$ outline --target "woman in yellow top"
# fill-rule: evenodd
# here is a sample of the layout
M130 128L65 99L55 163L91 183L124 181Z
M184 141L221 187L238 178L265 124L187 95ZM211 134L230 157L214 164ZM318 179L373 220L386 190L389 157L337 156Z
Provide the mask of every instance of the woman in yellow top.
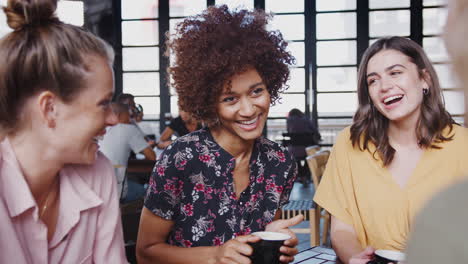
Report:
M445 110L438 78L433 67L421 47L413 41L399 37L382 38L370 46L363 56L358 75L358 90L359 106L354 118L353 125L340 133L334 146L322 180L314 198L317 203L331 213L331 237L333 246L338 256L343 262L353 264L363 264L372 259L374 249L384 249L403 250L413 217L428 199L434 194L459 178L468 167L468 156L465 148L468 143L468 133L466 129L455 124L449 113Z

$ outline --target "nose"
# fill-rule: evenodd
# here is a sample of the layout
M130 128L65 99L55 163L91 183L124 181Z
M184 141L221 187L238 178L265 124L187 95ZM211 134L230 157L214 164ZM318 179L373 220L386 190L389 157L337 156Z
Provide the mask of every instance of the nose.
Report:
M385 92L391 89L394 85L394 81L389 77L384 76L384 77L381 78L381 88L382 92Z
M241 99L240 109L239 110L239 114L242 116L249 117L255 114L255 105L250 98L243 98L245 99Z

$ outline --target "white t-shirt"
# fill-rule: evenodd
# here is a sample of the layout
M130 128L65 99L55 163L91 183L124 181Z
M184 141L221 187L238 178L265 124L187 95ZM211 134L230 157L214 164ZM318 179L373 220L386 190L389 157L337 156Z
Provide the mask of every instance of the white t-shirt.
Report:
M116 174L119 192L122 198L126 197L127 189L126 181L122 190L122 184L124 181L128 159L131 151L138 153L144 150L149 145L144 138L144 134L133 124L124 124L120 123L108 128L104 137L99 143L101 152L109 159L114 166Z

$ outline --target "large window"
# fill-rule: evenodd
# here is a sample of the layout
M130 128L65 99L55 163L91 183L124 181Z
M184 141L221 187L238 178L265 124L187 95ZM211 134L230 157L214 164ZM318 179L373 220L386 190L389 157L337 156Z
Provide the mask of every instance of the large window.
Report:
M176 23L187 16L199 13L209 5L218 4L226 4L231 8L262 8L275 14L269 29L279 29L289 44L289 49L296 58L296 63L291 69L291 76L288 83L289 87L280 102L271 108L267 126L269 139L277 139L285 129L287 114L291 108L298 108L317 120L326 144L332 144L337 131L350 124L357 105L357 69L360 58L367 47L377 39L384 36L396 35L410 38L422 44L434 64L440 78L448 111L457 118L463 115L463 97L457 83L451 73L449 60L440 36L446 15L445 0L395 0L391 1L373 0L362 1L352 0L318 0L314 1L302 0L279 1L273 0L161 0L157 1L141 0L137 4L129 0L122 0L122 30L132 31L127 37L122 36L124 80L124 90L138 95L140 102L152 113L147 118L159 119L162 107L161 103L168 102L171 114L177 114L176 96L173 90L164 82L160 82L161 74L165 69L158 69L158 64L162 59L159 45L164 42L157 37L161 36L161 23L168 24L167 28L172 32ZM164 5L160 3L168 3L168 15L162 17L158 12ZM140 5L140 11L129 11L135 8ZM167 95L162 94L167 89Z

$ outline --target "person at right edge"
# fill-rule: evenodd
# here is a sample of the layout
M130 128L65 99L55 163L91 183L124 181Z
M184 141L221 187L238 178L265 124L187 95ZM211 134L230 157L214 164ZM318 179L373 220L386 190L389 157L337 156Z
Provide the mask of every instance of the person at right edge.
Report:
M451 185L447 190L436 195L427 205L416 218L412 234L410 236L407 249L407 264L457 264L468 263L468 245L467 241L468 235L468 211L467 207L468 199L468 180ZM460 81L465 93L465 105L466 103L468 83L468 47L464 39L468 34L468 1L464 0L450 0L448 5L449 9L444 34L444 38L447 50L451 58L453 65L453 69ZM468 150L468 145L465 143L461 147ZM448 175L442 172L440 177ZM465 114L465 124L468 118ZM468 170L463 173L468 174Z
M378 40L367 49L360 64L358 75L358 93L359 105L351 126L338 135L321 182L315 195L314 200L331 214L331 243L340 260L347 264L364 264L373 259L374 249L404 250L414 217L432 195L463 177L468 168L468 158L466 146L468 142L468 133L466 129L456 124L444 107L442 93L435 70L421 47L411 40L401 37L387 37Z

